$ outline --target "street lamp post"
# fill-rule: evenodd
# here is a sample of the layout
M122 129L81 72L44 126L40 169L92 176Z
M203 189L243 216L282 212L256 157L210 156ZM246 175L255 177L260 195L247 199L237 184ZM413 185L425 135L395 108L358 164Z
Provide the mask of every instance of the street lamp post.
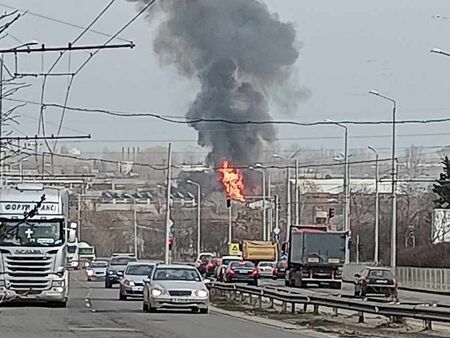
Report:
M266 212L265 208L266 192L266 177L265 170L260 168L263 166L260 164L256 164L255 167L249 167L249 169L259 172L262 174L262 191L263 201L262 214L263 218L262 222L263 226L263 240L266 240Z
M329 120L325 120L325 122L331 122L335 125L340 127L344 129L344 167L345 165L344 172L344 180L343 184L344 200L344 230L349 233L350 229L349 219L350 211L350 186L349 177L348 144L348 127L343 124ZM345 253L345 262L348 263L350 262L350 258L348 246L348 236L347 241Z
M166 189L167 197L166 203L165 236L165 264L169 264L170 263L170 259L169 236L171 223L170 216L170 209L171 187L171 176L172 158L171 143L169 143L168 148L168 160L167 181L167 185Z
M187 183L193 185L197 187L197 255L199 255L201 251L201 185L198 183L191 180L187 180Z
M379 161L379 157L378 153L375 148L374 148L370 146L367 148L370 149L375 155L375 228L374 232L375 240L374 246L375 244L374 253L374 260L375 264L378 264L379 260L379 184L378 186L379 180L379 167L378 165Z
M394 267L396 266L396 254L397 222L396 217L397 219L396 211L397 213L396 178L396 117L397 101L389 97L385 96L374 90L372 90L368 93L389 101L393 104L392 117L392 145L391 166L392 204L392 214L391 253L391 266Z
M133 198L133 213L134 239L134 253L137 260L138 258L138 245L137 222L137 215L136 204L136 200L137 199Z

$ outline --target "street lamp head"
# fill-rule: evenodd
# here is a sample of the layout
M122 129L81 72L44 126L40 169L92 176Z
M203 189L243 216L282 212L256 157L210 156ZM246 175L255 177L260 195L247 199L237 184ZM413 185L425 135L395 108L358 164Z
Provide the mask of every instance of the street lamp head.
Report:
M272 157L275 158L280 158L282 157L278 154L273 154Z
M433 48L429 51L432 53L436 53L441 54L443 53L443 50L437 48Z
M369 93L370 94L380 96L380 93L379 92L374 90L370 90Z
M190 179L186 181L187 183L192 184L193 183Z
M257 168L262 168L263 166L263 164L261 163L256 163L255 166Z
M249 166L248 169L252 170L256 169L252 166Z

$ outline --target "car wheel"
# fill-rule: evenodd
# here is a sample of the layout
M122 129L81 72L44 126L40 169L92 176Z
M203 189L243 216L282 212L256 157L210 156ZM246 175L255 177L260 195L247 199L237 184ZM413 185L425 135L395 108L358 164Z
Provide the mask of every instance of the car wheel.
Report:
M119 300L127 300L127 296L122 293L120 289L119 294Z
M196 313L200 310L197 308L192 308L191 311L192 313Z
M88 277L87 280L89 283L91 280L91 278Z
M149 310L148 304L144 301L143 302L143 310L144 312L148 312Z
M354 296L357 297L359 296L359 292L355 284L354 292Z
M204 309L200 309L200 313L203 314L208 314L208 308Z
M158 312L157 311L157 309L149 305L148 306L148 311L152 313Z
M112 283L108 280L110 279L106 279L105 282L105 288L112 288Z

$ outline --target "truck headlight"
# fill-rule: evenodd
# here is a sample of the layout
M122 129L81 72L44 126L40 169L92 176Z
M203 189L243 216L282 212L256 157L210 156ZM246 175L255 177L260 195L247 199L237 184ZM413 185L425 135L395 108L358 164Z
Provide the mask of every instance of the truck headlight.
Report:
M159 289L152 289L151 292L152 296L157 297L162 295L163 291Z
M201 298L206 298L208 296L208 292L205 290L197 290L196 293L197 296Z
M64 287L65 285L65 280L53 280L52 285L54 287Z

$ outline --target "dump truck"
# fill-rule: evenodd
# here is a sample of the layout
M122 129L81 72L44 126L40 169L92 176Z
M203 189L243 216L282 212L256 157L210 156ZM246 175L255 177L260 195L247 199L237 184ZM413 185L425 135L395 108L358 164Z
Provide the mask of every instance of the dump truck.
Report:
M23 299L30 301L42 301L50 303L58 307L65 307L67 302L69 289L66 263L67 243L75 241L75 231L69 228L68 192L65 188L45 187L40 184L20 184L12 187L4 187L0 189L0 300L5 301L11 301Z
M342 282L342 269L345 262L345 256L348 234L344 231L329 231L326 227L304 226L290 226L290 243L286 243L288 255L288 265L285 277L285 285L293 287L306 287L310 284L315 284L321 286L327 286L334 289L340 289Z

